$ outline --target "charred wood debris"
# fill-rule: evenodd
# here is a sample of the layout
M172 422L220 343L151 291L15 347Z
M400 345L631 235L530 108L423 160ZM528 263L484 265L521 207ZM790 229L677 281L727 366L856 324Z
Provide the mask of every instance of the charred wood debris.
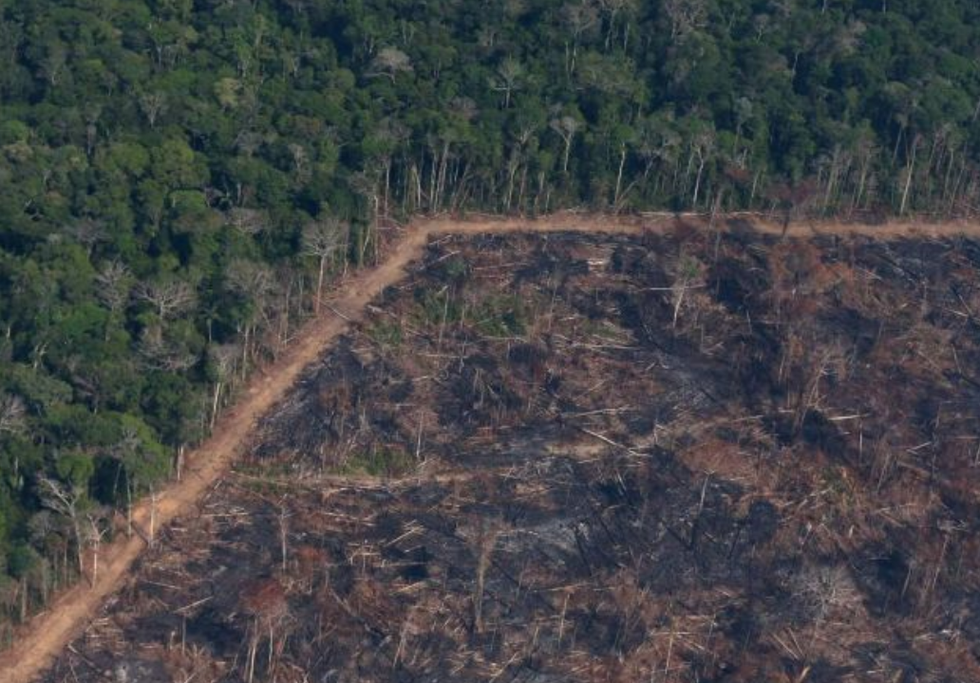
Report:
M944 682L980 680L980 486L980 244L970 240L767 237L738 222L714 233L679 226L669 235L614 237L559 234L437 240L404 282L391 288L258 427L250 450L200 505L199 516L176 523L142 559L134 576L46 676L49 683L263 681L482 681L491 682L628 681L829 683L835 681Z

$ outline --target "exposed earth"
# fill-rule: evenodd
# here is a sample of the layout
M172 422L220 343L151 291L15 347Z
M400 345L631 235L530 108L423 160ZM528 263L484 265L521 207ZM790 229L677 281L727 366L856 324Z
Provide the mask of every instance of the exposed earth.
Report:
M408 229L383 265L349 282L331 304L337 315L315 322L192 459L192 472L157 500L158 523L176 520L151 549L137 538L117 540L101 584L68 592L11 653L0 680L31 681L89 614L97 615L44 676L45 681L639 681L980 681L980 613L977 536L980 442L977 316L980 312L980 243L952 225L904 237L892 226L796 228L783 238L780 227L733 217L713 230L694 220L653 219L599 223L586 217L557 217L533 226L517 221L430 222Z

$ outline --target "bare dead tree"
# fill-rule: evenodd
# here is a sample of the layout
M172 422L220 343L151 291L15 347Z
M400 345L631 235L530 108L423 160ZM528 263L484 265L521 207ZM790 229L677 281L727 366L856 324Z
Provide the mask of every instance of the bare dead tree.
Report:
M236 363L241 351L238 345L230 344L212 346L208 353L214 365L216 377L212 397L212 405L209 426L213 430L220 405L221 393L226 382L233 377Z
M303 183L309 180L311 175L309 159L309 152L305 146L297 143L292 143L287 145L293 160L293 165L296 177L299 183Z
M304 274L290 264L284 263L278 266L274 274L277 302L274 306L275 325L274 329L275 345L277 352L285 347L290 339L291 316L298 309L302 312L302 303L304 299Z
M380 50L371 63L371 70L367 75L371 77L383 76L389 78L393 83L398 73L411 72L414 70L408 55L399 49L392 47L387 47Z
M161 92L148 92L140 95L138 99L139 109L149 124L151 128L155 128L155 125L160 115L166 108L167 99L165 94Z
M60 82L67 68L67 58L68 54L63 44L59 44L53 47L41 61L40 66L40 74L53 86L57 86Z
M343 237L347 231L347 225L338 219L329 217L308 223L303 230L303 245L306 253L318 259L318 269L317 286L315 296L315 312L319 314L322 302L322 292L326 266L329 260L338 250L343 242Z
M106 264L96 276L96 283L98 287L96 295L102 305L115 314L124 308L129 298L129 287L132 277L130 270L125 264L115 260Z
M288 616L288 605L282 585L274 579L261 579L246 587L242 597L242 603L246 614L250 617L248 654L246 660L246 682L252 683L254 679L258 646L264 636L268 635L268 647L267 680L271 680L276 663L275 631L281 626Z
M374 135L381 148L379 157L383 172L382 214L386 217L390 214L390 201L393 152L409 137L409 130L404 124L392 118L386 118L381 120L375 128ZM455 103L461 98L455 98L451 103ZM473 102L473 107L477 106Z
M268 307L276 283L272 271L266 266L243 259L235 259L227 268L227 278L229 289L253 304L253 315L245 321L242 331L242 361L240 367L243 379L247 371L249 355L254 345L255 329L258 325L256 318L263 319L268 322Z
M165 321L175 318L192 307L197 299L193 288L187 283L177 279L164 279L151 282L141 282L136 287L134 293L137 299L149 303L154 309L160 319Z
M921 136L916 134L912 139L907 167L904 174L905 178L903 186L899 215L904 215L907 207L915 171L917 152L921 142Z
M576 134L582 127L582 123L577 119L571 116L566 115L552 120L549 125L561 138L564 143L564 147L562 167L562 172L567 173L570 151Z
M358 246L358 264L365 264L368 248L373 246L374 258L376 263L379 254L378 233L378 228L380 216L380 195L379 188L380 178L376 169L370 169L353 174L350 179L350 188L357 194L364 198L370 208L370 217L367 230ZM433 200L430 193L430 205Z
M126 468L126 507L127 537L131 537L133 532L132 515L132 504L134 488L137 483L131 464L141 454L142 442L137 433L132 427L128 426L123 429L122 437L111 449L110 454Z
M664 0L664 10L670 21L672 39L685 36L693 31L701 28L705 25L707 18L707 5L706 0Z
M700 192L705 168L708 161L713 150L715 139L713 130L703 130L696 135L692 143L692 155L697 158L698 166L692 200L692 208L696 210L700 196Z
M108 236L103 223L98 220L88 217L77 220L66 227L66 232L70 238L85 248L87 254L90 258L94 249L97 244L106 240Z
M197 357L180 343L167 338L161 325L153 324L142 331L138 345L138 351L145 365L150 368L170 372L181 372L190 368L196 363Z
M7 433L14 434L22 432L26 425L26 406L23 400L20 396L7 394L0 394L0 433Z
M80 506L83 494L73 485L67 485L42 475L39 479L39 495L42 506L66 518L70 523L76 546L76 556L79 573L84 575L83 550L83 544L84 536Z
M60 577L60 583L65 584L69 583L67 572L69 562L68 551L71 539L66 539L64 543L60 542L58 515L47 508L43 508L29 518L27 526L32 542L39 544L54 541L58 550L52 549L51 557L56 577ZM45 590L44 602L47 602L47 584ZM63 559L59 570L58 561L59 557ZM50 585L53 588L58 579Z
M229 265L226 272L227 282L230 289L238 294L252 299L257 304L264 303L264 299L274 287L275 281L271 270L264 265L245 259L235 259Z
M98 514L88 513L86 516L87 525L85 529L86 539L92 548L92 572L90 578L90 584L93 588L98 581L99 560L99 556L102 542L109 530L102 523L102 517Z
M636 0L599 0L599 5L602 11L606 16L607 28L605 42L605 49L608 50L612 47L613 36L617 25L617 20L620 15L633 15L637 10L637 5ZM623 46L625 50L629 34L630 20L623 22L624 26L623 31Z
M268 222L268 218L264 211L246 208L236 207L228 211L226 215L226 220L229 225L242 235L251 237L257 234L267 227Z
M566 41L565 53L566 74L572 75L575 71L579 47L584 36L598 24L598 9L592 0L583 0L579 2L573 2L565 5L562 9L562 18L565 29L571 36L570 46Z
M504 93L504 109L509 108L513 92L521 87L524 74L524 69L520 62L512 58L507 57L496 69L494 75L490 77L489 82L491 90Z

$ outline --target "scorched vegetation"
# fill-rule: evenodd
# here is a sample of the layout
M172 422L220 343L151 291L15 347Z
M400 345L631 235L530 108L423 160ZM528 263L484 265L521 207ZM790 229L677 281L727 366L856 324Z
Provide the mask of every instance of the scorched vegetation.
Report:
M889 682L980 680L980 578L978 520L980 245L969 240L766 237L737 222L727 232L692 230L680 223L671 234L628 237L553 235L440 239L404 284L388 289L362 322L317 364L262 423L247 458L202 502L199 515L176 526L144 557L138 572L47 677L49 683L113 681L464 681Z

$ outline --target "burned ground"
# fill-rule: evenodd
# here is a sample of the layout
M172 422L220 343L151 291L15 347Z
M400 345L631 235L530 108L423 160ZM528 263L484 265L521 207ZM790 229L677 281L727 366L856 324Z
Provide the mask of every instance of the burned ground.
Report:
M200 515L175 527L145 556L134 578L59 662L48 681L493 681L908 682L980 681L980 510L976 495L980 481L980 245L971 241L769 238L741 226L722 234L678 228L673 234L634 238L563 234L443 239L429 246L424 263L382 299L261 424L247 458L202 503Z

